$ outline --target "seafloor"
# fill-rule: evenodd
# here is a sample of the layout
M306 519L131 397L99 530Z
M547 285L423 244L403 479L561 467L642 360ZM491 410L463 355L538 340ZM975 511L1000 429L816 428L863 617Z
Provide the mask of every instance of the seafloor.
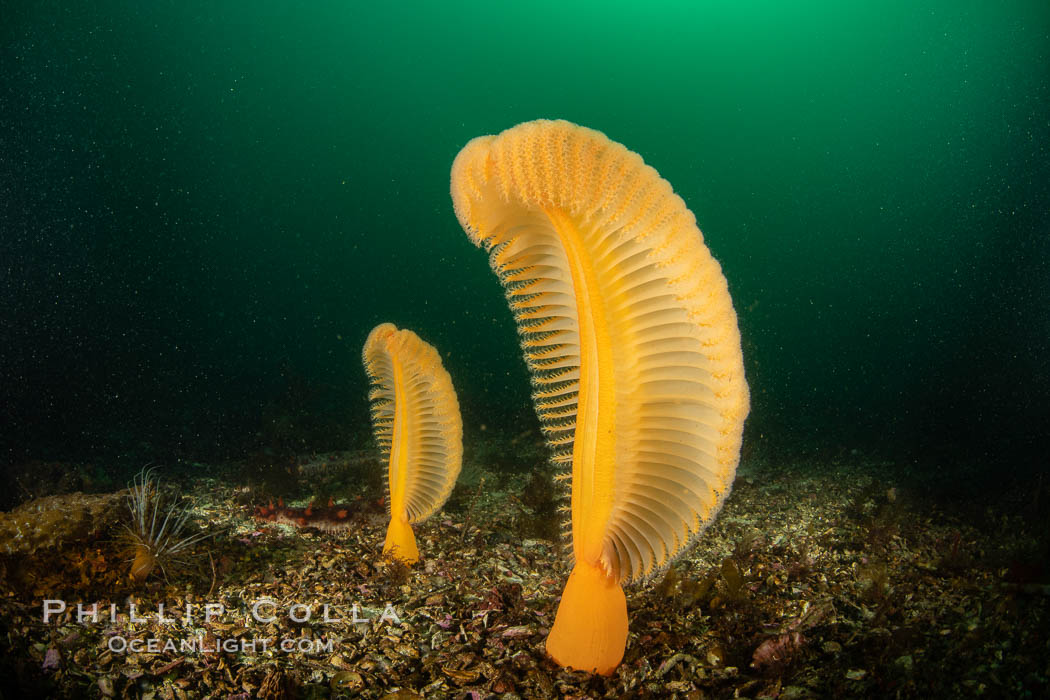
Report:
M647 585L627 589L631 632L624 662L611 678L563 671L546 658L543 645L567 572L554 496L560 491L544 470L538 444L481 443L469 452L460 483L446 508L416 530L423 561L410 569L379 556L386 524L381 467L366 451L211 465L183 465L159 471L169 487L192 499L196 525L214 533L183 563L172 562L143 585L132 585L118 535L126 512L123 498L101 498L80 514L89 520L56 542L42 538L21 550L9 540L0 564L0 697L238 698L741 697L1046 697L1050 692L1050 633L1046 488L981 495L971 488L945 489L943 477L849 455L822 465L745 461L724 510L691 552ZM313 497L349 504L350 528L339 535L255 521L253 508L280 494L302 507ZM67 519L88 496L52 496L33 512L64 509ZM76 620L76 604L100 606L99 622ZM67 609L43 622L44 600L64 600ZM222 604L224 612L207 621L204 604ZM261 622L251 616L252 605L267 598L275 605L259 607Z

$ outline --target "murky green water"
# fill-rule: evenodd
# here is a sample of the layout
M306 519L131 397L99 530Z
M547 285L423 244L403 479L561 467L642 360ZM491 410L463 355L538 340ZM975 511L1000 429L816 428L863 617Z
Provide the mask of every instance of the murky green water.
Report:
M1047 392L1050 190L1050 5L956 2L886 3L595 3L569 10L554 2L507 8L502 3L292 4L105 3L103 9L59 2L7 9L0 26L0 389L6 458L233 454L284 440L304 448L364 443L369 435L360 344L380 320L414 329L443 351L463 404L467 432L535 427L513 325L495 277L456 224L448 194L448 169L469 138L538 117L563 118L606 132L654 165L688 203L725 271L739 312L754 405L745 444L775 455L855 449L937 465L964 458L1020 456L1049 426L1035 415Z

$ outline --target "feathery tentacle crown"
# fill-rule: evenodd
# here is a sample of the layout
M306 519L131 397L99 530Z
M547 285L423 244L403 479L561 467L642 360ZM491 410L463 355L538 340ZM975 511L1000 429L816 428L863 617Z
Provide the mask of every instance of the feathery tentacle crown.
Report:
M572 527L574 556L619 581L643 579L665 566L714 518L731 486L739 459L743 424L750 407L736 316L720 266L711 256L691 213L665 180L639 156L600 133L563 121L541 120L522 124L495 136L478 137L465 146L453 164L451 189L456 215L472 241L487 250L517 322L525 358L532 375L535 404L556 464L572 466Z
M462 458L462 424L457 397L449 375L442 365L438 352L410 330L398 330L393 324L384 323L375 327L368 336L363 351L364 366L371 382L370 397L374 434L384 460L388 462L388 493L392 519L399 519L407 523L419 523L438 510L450 495L460 471Z

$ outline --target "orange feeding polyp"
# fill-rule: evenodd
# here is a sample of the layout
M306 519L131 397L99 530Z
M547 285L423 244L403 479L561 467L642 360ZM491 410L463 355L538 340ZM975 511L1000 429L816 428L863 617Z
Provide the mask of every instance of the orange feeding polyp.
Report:
M409 564L418 562L419 554L412 525L423 521L439 509L450 495L460 471L462 459L462 424L458 401L448 372L444 369L437 351L410 330L399 330L389 322L375 327L368 336L363 351L364 366L371 382L370 395L372 424L377 443L388 466L388 498L390 518L383 552Z
M457 218L472 241L487 250L514 314L534 388L533 397L555 464L571 467L571 526L574 563L545 647L556 663L576 669L610 675L622 659L629 629L623 583L647 578L668 565L716 515L731 486L739 459L743 426L749 407L737 319L721 268L708 251L691 212L666 181L638 155L600 133L563 121L540 120L521 124L498 135L475 138L458 154L452 169L451 192Z

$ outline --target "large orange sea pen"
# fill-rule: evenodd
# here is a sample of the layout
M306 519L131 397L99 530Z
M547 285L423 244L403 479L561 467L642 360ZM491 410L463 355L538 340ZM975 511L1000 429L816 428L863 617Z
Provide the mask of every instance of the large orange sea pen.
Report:
M534 386L534 401L556 464L571 465L571 503L574 564L547 641L547 651L560 665L609 674L622 660L628 632L626 603L621 584L653 575L683 551L716 514L729 491L738 464L743 426L749 407L737 321L724 276L704 244L692 214L666 181L637 155L598 132L563 121L540 120L519 125L496 136L477 137L463 148L452 167L451 190L456 216L473 242L487 250L514 312Z
M450 495L460 471L462 459L462 424L457 397L449 375L443 366L436 350L409 330L398 330L393 324L385 323L375 327L368 336L363 351L364 366L371 381L371 416L376 440L388 467L388 501L391 515L383 552L408 563L415 563L420 557L411 524L421 522L438 510Z

